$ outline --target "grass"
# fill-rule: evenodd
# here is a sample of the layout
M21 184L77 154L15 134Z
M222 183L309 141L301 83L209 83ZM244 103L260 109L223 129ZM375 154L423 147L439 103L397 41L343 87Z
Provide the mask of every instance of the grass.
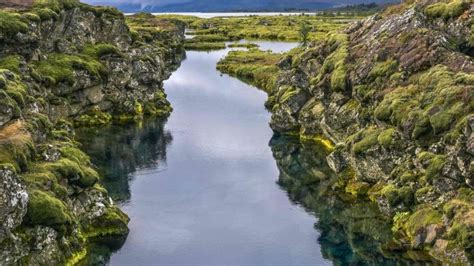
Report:
M233 48L248 48L246 49L258 48L259 46L260 45L253 43L245 42L243 43L233 43L228 45L228 47Z
M219 50L224 49L226 48L226 44L223 42L187 42L183 45L186 50L205 51Z
M244 39L249 39L291 41L300 41L301 39L299 32L300 25L305 24L311 29L308 35L308 40L321 40L329 32L343 29L351 19L355 20L361 18L358 16L344 16L327 17L319 15L296 15L294 16L267 16L218 18L204 19L187 17L183 18L176 16L177 19L181 19L189 25L187 26L195 31L191 33L198 36L213 34L226 36L229 39L235 40Z
M426 7L424 11L427 16L434 18L442 18L446 20L458 17L462 14L469 8L469 2L464 0L453 0L448 3L441 2L430 5Z
M267 92L271 91L273 87L280 69L275 65L281 60L282 55L273 53L269 51L264 51L257 49L251 49L247 51L231 51L225 58L218 62L217 69L222 72L238 78Z

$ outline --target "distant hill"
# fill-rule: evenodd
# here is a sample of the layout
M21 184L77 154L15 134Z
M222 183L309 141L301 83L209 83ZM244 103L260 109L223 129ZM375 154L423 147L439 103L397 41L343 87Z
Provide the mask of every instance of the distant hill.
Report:
M141 1L137 0L124 0L120 1L102 0L85 0L85 2L97 5L109 5L114 6L125 12L211 12L254 11L294 11L299 10L303 11L322 10L334 8L349 5L373 2L380 3L384 3L393 2L393 0L366 1L362 0L274 0L229 0L225 1L219 0L191 0L161 1L145 0Z

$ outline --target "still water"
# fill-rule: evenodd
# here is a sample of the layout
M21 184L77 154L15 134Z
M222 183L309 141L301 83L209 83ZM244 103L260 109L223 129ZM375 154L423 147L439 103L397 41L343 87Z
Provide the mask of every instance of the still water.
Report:
M390 230L371 204L343 199L331 192L336 179L327 166L323 148L313 144L302 144L294 140L275 137L268 125L270 114L264 109L265 93L215 70L216 64L228 51L187 52L187 58L164 86L174 110L168 120L145 121L139 125L117 126L79 132L79 138L104 176L104 184L121 207L131 218L129 235L124 244L112 251L97 246L101 252L95 259L107 262L111 265L309 265L395 263L380 252L380 242L385 242ZM282 51L292 48L296 44L261 42L261 48Z

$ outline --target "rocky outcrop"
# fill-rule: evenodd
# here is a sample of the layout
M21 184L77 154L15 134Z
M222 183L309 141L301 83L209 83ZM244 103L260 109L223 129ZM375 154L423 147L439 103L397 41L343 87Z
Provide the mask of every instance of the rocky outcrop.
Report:
M347 191L359 191L357 195L367 197L377 203L381 211L392 218L397 238L406 249L427 250L436 258L443 261L465 263L472 262L474 229L471 217L474 209L473 160L473 99L474 77L473 6L465 1L453 0L448 2L426 1L408 1L369 18L353 24L342 33L331 33L325 41L313 43L299 53L290 55L280 63L281 75L274 90L270 94L268 105L272 113L271 127L279 134L298 134L305 138L326 138L337 144L327 159L330 166L343 180Z
M0 222L0 265L55 265L74 264L87 256L89 244L96 240L123 238L128 234L128 217L114 205L106 190L99 183L100 177L87 155L82 152L74 138L74 128L78 126L101 125L114 121L121 122L141 119L145 116L166 116L172 111L161 84L178 65L183 56L182 42L184 38L184 28L182 23L156 19L152 16L140 15L126 19L119 11L111 8L89 6L76 1L39 1L30 8L18 10L0 10ZM149 26L136 29L127 23L137 19L150 21Z

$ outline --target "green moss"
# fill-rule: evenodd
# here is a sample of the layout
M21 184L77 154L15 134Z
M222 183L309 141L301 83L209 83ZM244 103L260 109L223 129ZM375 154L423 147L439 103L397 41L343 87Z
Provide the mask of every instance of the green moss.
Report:
M79 0L35 0L33 6L35 8L48 8L56 12L59 12L64 9L72 9L72 8L81 6Z
M4 11L0 11L0 31L5 35L8 37L11 37L15 35L20 32L24 33L28 31L28 24L21 20L20 14L9 12Z
M368 183L359 181L352 180L348 182L345 188L346 193L353 194L351 195L357 196L361 196L366 195L369 189L370 189L370 185Z
M85 230L85 235L89 238L109 236L120 236L127 235L129 231L127 225L129 221L129 217L119 209L115 207L111 207L106 210L105 214L101 216L94 220L92 224L87 226Z
M385 186L380 192L381 195L388 200L389 204L392 206L398 206L399 204L403 204L406 206L411 206L414 202L414 192L410 187L406 186L404 186L400 188L392 184L388 184L390 185Z
M11 55L0 59L0 69L7 69L15 73L20 73L20 57L16 55Z
M384 62L377 62L369 74L369 76L373 79L374 79L378 77L389 77L397 71L398 66L398 62L394 60L390 59Z
M442 224L442 217L441 213L434 209L427 207L429 208L424 208L419 210L412 214L406 222L404 227L407 234L410 238L414 238L421 228L425 227L432 224Z
M360 154L365 152L372 147L377 145L379 142L378 143L378 138L380 134L380 130L374 129L369 129L371 128L368 129L361 132L361 139L355 142L352 146L352 151L356 154Z
M108 113L104 112L97 107L92 109L88 112L74 119L74 125L79 126L98 126L107 124L111 122L112 120L112 115Z
M71 222L71 217L67 211L64 203L58 199L54 197L49 194L39 190L34 190L29 192L29 197L28 208L27 213L25 218L26 223L30 225L43 225L56 227L62 225L67 224Z
M333 33L328 35L329 42L333 48L333 52L326 58L324 62L320 72L316 78L319 82L326 74L330 75L331 79L331 87L334 91L341 92L345 91L347 86L347 79L346 77L347 73L346 62L345 62L348 55L348 43L346 34L337 34Z
M51 20L52 19L56 20L57 19L59 15L56 12L49 8L37 8L32 11L40 18L41 21Z
M71 159L67 158L62 158L56 162L46 163L38 166L37 171L49 171L55 174L56 177L60 180L64 178L68 179L72 183L80 187L85 188L92 187L99 179L98 173L83 162L78 162L75 158Z
M385 147L389 147L393 145L395 143L394 139L396 130L395 128L390 128L383 130L379 135L377 139L379 144Z
M429 164L427 168L425 173L427 180L432 180L439 177L441 174L441 172L445 163L446 157L445 155L435 155L434 157L429 160Z
M94 58L100 59L102 56L114 54L115 55L122 56L121 52L119 51L117 47L111 44L102 43L100 44L96 44L94 45L90 44L88 45L84 48L82 53Z
M7 139L3 140L0 144L0 162L3 164L8 164L14 167L17 172L19 172L26 169L29 163L35 154L33 142L30 135L22 131L17 131L16 129L12 129L15 135Z
M410 214L409 212L397 212L393 218L393 221L392 232L397 232L402 229L403 229L403 226L409 218Z
M426 7L424 11L427 16L434 18L443 18L446 20L453 18L459 17L466 10L469 8L469 4L467 1L461 0L453 0L448 3L444 3L442 2L433 4Z
M73 84L75 80L74 70L85 70L94 77L99 78L106 74L105 67L98 61L86 56L77 55L55 54L50 54L46 60L35 62L35 68L36 72L53 85L62 82Z

